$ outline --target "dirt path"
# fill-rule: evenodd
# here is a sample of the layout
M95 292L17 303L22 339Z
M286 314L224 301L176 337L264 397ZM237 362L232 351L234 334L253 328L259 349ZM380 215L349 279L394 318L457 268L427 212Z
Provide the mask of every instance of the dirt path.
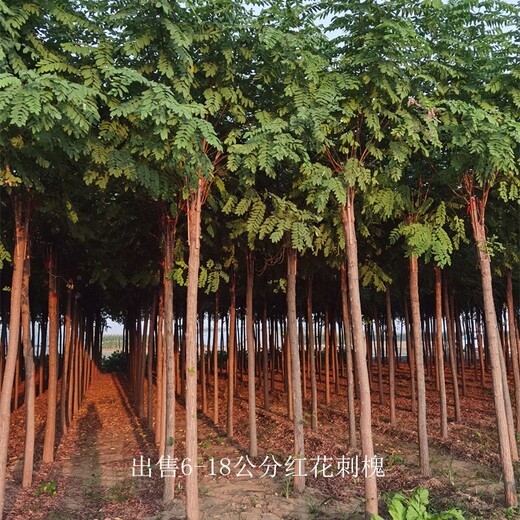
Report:
M122 381L114 375L102 375L92 386L85 397L78 415L58 446L55 463L41 465L35 476L31 490L20 490L16 483L16 471L8 488L10 495L7 520L43 519L48 520L131 520L140 518L169 520L184 518L183 478L177 479L178 497L166 512L161 505L162 482L157 452L153 438L143 427L132 409ZM320 491L310 489L301 497L289 497L289 482L280 470L275 478L262 477L266 467L246 468L243 476L238 476L239 466L228 476L218 475L222 458L229 458L232 468L245 454L238 445L230 444L222 431L217 430L206 419L199 419L199 436L201 517L205 519L277 520L282 519L347 518L346 506L326 497ZM184 409L177 404L177 439L184 439ZM183 458L183 442L178 442L178 460ZM211 475L211 459L214 460L217 475ZM258 466L266 454L252 461ZM151 466L148 478L148 458Z

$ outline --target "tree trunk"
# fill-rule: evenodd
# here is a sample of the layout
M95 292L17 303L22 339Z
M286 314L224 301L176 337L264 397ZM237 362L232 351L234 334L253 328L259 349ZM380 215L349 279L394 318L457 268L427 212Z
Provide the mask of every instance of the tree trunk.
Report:
M67 416L67 393L69 374L69 364L72 330L72 321L71 317L72 311L72 282L69 280L67 288L66 307L64 321L63 359L61 381L60 415L61 434L66 434L68 425Z
M466 395L465 362L464 349L460 321L460 315L455 312L455 307L454 303L453 292L452 292L450 300L450 306L452 314L452 318L455 325L456 337L456 341L458 356L460 361L461 375L461 392L463 397L467 396Z
M21 320L23 340L23 347L25 371L24 383L25 417L25 431L24 456L22 478L22 488L27 488L31 486L34 463L35 431L35 394L36 390L35 385L35 367L33 341L31 340L30 325L31 319L30 315L29 292L30 268L30 243L28 239L27 250L27 255L24 264L21 305Z
M325 357L325 388L326 406L330 405L330 330L329 313L328 308L325 308L324 323Z
M49 374L47 398L47 412L43 453L43 463L49 463L54 461L54 446L56 434L56 417L57 395L58 367L58 339L59 315L56 268L56 258L54 252L51 251L48 258L48 269L49 273L48 290L48 307L49 329Z
M7 461L7 454L10 424L11 400L14 376L19 346L20 332L22 290L24 263L27 251L29 215L24 212L24 203L20 195L14 195L13 200L15 231L15 241L13 257L13 268L10 298L9 331L8 348L4 368L4 374L0 397L0 518L3 518L3 513L5 502L5 492Z
M385 295L386 317L387 339L387 351L389 371L389 393L390 415L390 422L391 426L395 426L396 422L395 387L395 361L394 338L393 320L392 316L390 287L387 284Z
M341 268L341 292L342 316L344 324L345 336L345 344L347 363L347 392L349 435L349 448L353 450L357 449L356 423L355 412L355 397L354 370L351 343L351 334L350 311L348 304L348 298L347 275L346 265L342 263Z
M174 460L175 444L176 440L175 429L176 425L175 417L176 395L175 397L176 384L175 347L173 329L173 280L169 277L174 265L174 248L177 218L171 219L165 214L165 234L164 257L163 288L164 335L163 339L164 355L163 367L165 371L162 376L162 385L164 389L162 394L164 422L164 452L159 454L168 460ZM175 477L164 478L163 499L164 505L168 505L174 499Z
M293 486L294 492L301 493L305 490L304 437L302 396L300 362L299 355L297 329L296 298L296 285L297 253L295 249L289 247L287 250L287 295L288 335L290 350L292 386L293 413L294 435L294 444L295 472Z
M442 315L442 286L441 271L440 267L436 266L435 271L435 338L436 360L438 372L439 386L440 410L440 421L441 437L446 440L448 436L447 413L447 406L445 380L444 367L444 355L442 329L443 318Z
M228 376L228 389L227 412L227 438L232 439L234 435L234 389L235 367L235 352L236 330L236 281L234 269L231 274L230 285L229 289L230 293L229 327L228 342L228 364L227 368Z
M156 361L156 382L157 392L155 420L155 441L159 448L159 455L163 455L164 451L165 431L164 427L165 413L165 391L164 344L163 338L164 316L164 273L162 285L159 290L158 309L157 334Z
M506 269L506 300L508 316L508 324L509 340L511 348L511 352L513 371L515 390L516 425L516 429L517 433L520 433L520 374L519 367L518 346L516 340L516 327L514 309L512 278L512 274L510 269Z
M480 383L482 388L486 388L485 379L485 372L484 359L483 344L482 335L481 314L478 310L476 320L477 318L477 340L479 356L480 374Z
M497 423L500 456L502 467L506 506L511 507L516 507L518 503L517 499L515 478L513 468L504 399L504 392L500 358L500 339L493 296L491 262L491 258L488 252L484 219L485 203L472 196L469 207L474 238L479 259L483 297L486 333L488 341L492 376L492 383Z
M263 392L264 408L269 411L269 382L268 378L269 376L268 353L268 332L267 309L267 303L265 297L263 301L262 322L262 360L263 388Z
M414 415L417 411L416 379L415 374L415 351L416 349L412 335L409 316L409 311L407 298L404 296L404 313L406 334L407 352L408 362L410 371L411 405L411 411Z
M383 378L382 356L381 335L379 316L376 306L374 304L374 319L375 323L376 343L376 352L377 360L378 376L379 404L384 404Z
M219 297L220 293L218 289L215 294L214 316L213 353L213 419L214 425L217 425L219 420L219 385L218 362L218 341L219 325L218 327L219 319Z
M421 330L421 317L419 297L418 262L417 258L412 256L410 259L410 300L412 316L412 322L416 361L418 409L418 425L419 447L420 470L423 477L430 477L430 472L428 441L426 411L426 393L423 354L423 348Z
M199 325L200 369L201 394L202 408L202 413L207 416L207 384L206 361L206 352L204 332L204 312L201 307L199 314ZM208 312L208 326L209 325L210 316ZM208 337L210 332L208 327Z
M45 387L45 360L47 347L46 343L47 335L47 316L44 315L42 318L42 322L39 328L39 364L38 369L39 373L38 386L38 396L42 395L44 391ZM35 338L34 333L32 338Z
M308 340L309 357L311 392L311 428L316 430L318 423L317 389L316 374L316 362L315 343L313 319L312 308L312 278L309 274L307 281L307 314Z
M457 364L455 340L452 315L449 302L447 284L443 283L443 296L448 340L449 348L450 366L452 377L455 414L455 422L459 423L461 420L460 401L459 394L458 381Z
M248 371L248 394L249 416L249 456L256 457L258 453L257 446L256 407L255 370L255 349L254 326L253 301L254 265L254 257L252 251L247 251L246 256L246 333L247 349Z
M376 475L376 469L374 465L374 450L372 432L371 403L370 386L366 355L366 348L363 333L363 327L359 283L357 241L355 230L354 204L354 194L352 189L348 187L347 204L342 207L342 221L345 235L348 267L348 285L350 301L354 348L358 378L358 382L360 402L360 429L362 449L362 453L367 462L367 468L365 476L365 513L368 518L378 512L378 499Z
M152 295L152 308L150 314L147 360L147 427L151 432L153 429L153 365L154 341L157 319L157 294L155 290Z
M200 254L201 214L204 183L203 179L199 177L197 189L192 191L187 202L188 232L188 245L189 249L186 312L186 372L186 457L192 466L192 471L186 475L186 512L188 520L198 520L200 515L199 509L197 460L198 444L197 432L198 428L197 417L197 306Z

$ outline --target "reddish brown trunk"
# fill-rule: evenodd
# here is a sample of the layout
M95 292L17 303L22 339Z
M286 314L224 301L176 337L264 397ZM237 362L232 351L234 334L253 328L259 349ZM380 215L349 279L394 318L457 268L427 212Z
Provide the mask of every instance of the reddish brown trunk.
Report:
M312 279L310 275L307 280L307 318L308 336L309 362L310 375L311 393L311 428L316 430L318 423L317 391L316 372L316 362L315 343L312 308Z
M157 294L154 290L152 297L152 307L150 315L147 360L147 426L150 431L153 430L153 364L154 340L157 318Z
M485 192L485 201L480 201L475 197L471 197L469 207L474 238L480 266L486 329L491 367L493 392L495 407L499 442L500 460L501 460L506 506L511 507L516 507L518 503L516 492L516 485L512 461L510 439L508 429L506 413L504 402L504 393L508 389L503 387L503 381L500 354L500 340L493 295L491 265L491 258L488 252L484 219L485 203L488 192ZM472 177L468 175L466 179L467 186L471 183Z
M47 413L43 454L43 463L49 463L54 461L54 447L56 432L56 414L57 396L58 366L58 339L59 317L56 269L56 262L54 253L50 252L48 259L48 269L49 273L48 290L49 343L49 373L47 403Z
M27 256L24 263L24 268L22 288L21 309L21 315L23 342L23 347L25 370L24 390L25 408L25 431L24 454L22 478L22 488L27 488L31 486L34 463L35 429L35 371L34 354L33 343L31 339L30 328L29 282L30 276L30 254L29 256L30 244L28 240L27 249Z
M218 349L219 317L219 289L215 294L214 322L213 347L213 421L216 426L219 420L219 391L218 357Z
M160 446L164 451L159 453L166 458L174 459L176 438L175 431L176 424L175 415L176 397L175 399L176 379L173 325L173 281L170 275L174 265L174 247L177 219L170 219L166 214L164 223L165 229L163 288L164 336L160 339L164 346L164 352L162 384L162 398L164 405L161 420L161 429L164 422L164 433L163 440ZM166 506L174 499L175 477L164 478L163 502Z
M165 448L165 426L166 396L165 373L165 355L164 336L163 332L164 326L164 273L163 276L163 283L159 294L158 311L157 338L156 373L157 389L156 409L155 440L159 450L159 454L164 454ZM175 362L175 355L174 362L178 369L178 363ZM177 370L175 374L177 380Z
M391 300L390 287L386 286L385 298L386 314L387 344L387 352L389 371L389 392L390 414L390 423L393 427L396 423L395 387L395 361L394 338L393 322L391 306Z
M448 436L447 413L447 405L445 384L444 363L444 354L442 332L442 288L441 269L436 266L435 271L436 278L435 283L435 338L436 360L438 373L439 385L440 411L440 426L442 438L446 439Z
M16 362L19 347L20 331L22 289L24 262L26 257L29 217L24 210L24 202L20 196L14 195L13 201L15 228L15 243L13 257L13 270L10 297L10 318L8 348L4 369L4 377L0 397L0 518L2 518L5 502L5 494L7 454L10 424L11 401Z
M234 270L231 274L230 285L230 299L229 322L228 347L228 363L227 367L228 377L228 389L227 412L227 438L232 439L234 435L234 390L235 368L235 356L236 326L236 282Z
M63 359L61 382L60 417L61 430L62 434L66 433L68 425L67 416L67 393L69 374L69 362L71 342L72 322L71 316L72 310L72 291L70 287L73 282L69 281L67 289L66 308L65 312L64 325Z
M508 326L509 340L511 347L511 353L515 390L516 425L516 429L517 433L520 433L520 373L519 366L518 347L516 339L516 327L514 309L512 278L512 274L510 268L506 272L506 299L508 318Z
M256 457L258 453L257 444L256 412L255 369L255 349L253 303L254 264L254 257L252 251L246 252L246 332L247 350L248 372L248 394L249 416L249 453L251 457Z
M455 422L457 423L461 421L460 403L458 383L457 364L455 341L453 322L452 315L449 302L447 284L444 282L443 289L443 293L444 307L446 319L446 324L449 348L450 366L452 377L455 414Z
M186 457L194 469L186 477L186 515L189 520L198 520L200 515L199 509L197 460L198 444L197 432L198 428L197 417L197 304L200 258L201 213L204 184L204 180L199 177L197 189L192 191L187 202L188 232L188 245L189 251L188 268L185 335L186 341L186 368L185 372L186 382Z
M414 338L417 381L418 413L417 421L418 427L420 468L422 477L430 477L429 455L426 414L426 393L423 354L423 348L421 330L421 318L419 296L418 263L417 258L412 256L410 259L410 301L412 316L413 338Z
M356 423L355 412L355 396L354 373L353 359L351 346L352 340L351 335L350 312L348 301L347 273L345 264L341 265L341 292L342 314L344 324L345 336L345 344L347 363L347 393L349 433L349 446L351 450L357 449Z
M302 396L300 362L297 335L296 292L297 251L292 248L288 248L287 253L287 295L288 331L292 386L293 418L294 432L295 474L293 484L294 491L301 494L305 488L305 466L303 416Z
M207 413L207 384L206 363L206 359L204 331L204 312L201 310L199 313L199 337L200 359L200 376L201 390L202 412L205 416ZM210 331L209 328L209 319L208 319L208 336ZM208 318L209 318L209 313L208 314Z
M368 462L367 473L365 477L365 512L367 516L378 513L378 501L377 484L375 470L373 466L374 454L372 431L371 402L369 376L367 367L366 350L363 334L363 327L359 286L358 258L354 211L354 192L349 187L347 195L347 204L342 207L342 222L345 235L348 267L348 280L352 325L354 350L356 361L360 402L360 429L362 449L362 453Z
M325 332L324 330L325 352L325 390L326 404L330 405L330 347L330 330L329 313L327 307L325 310L324 322Z
M263 384L263 393L264 407L267 411L269 408L269 383L268 379L269 375L268 356L268 338L267 305L265 298L263 302L262 323L262 362Z
M374 304L374 315L376 338L376 351L378 374L378 380L379 400L380 404L384 404L383 376L382 357L381 333L380 328L379 315L377 311L377 308Z
M408 304L406 297L404 299L404 310L407 350L408 362L410 371L411 391L411 411L413 414L417 413L416 379L415 374L415 347L410 324Z

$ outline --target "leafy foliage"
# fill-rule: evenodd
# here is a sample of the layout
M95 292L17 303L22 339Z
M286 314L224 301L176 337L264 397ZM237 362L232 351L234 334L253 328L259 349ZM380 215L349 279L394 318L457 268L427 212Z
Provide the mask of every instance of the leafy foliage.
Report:
M394 520L464 520L464 516L460 510L454 508L444 512L438 513L433 513L428 510L429 498L429 493L427 489L423 488L416 488L409 497L397 492L389 501L388 506L390 517ZM371 520L384 520L378 515L373 515Z

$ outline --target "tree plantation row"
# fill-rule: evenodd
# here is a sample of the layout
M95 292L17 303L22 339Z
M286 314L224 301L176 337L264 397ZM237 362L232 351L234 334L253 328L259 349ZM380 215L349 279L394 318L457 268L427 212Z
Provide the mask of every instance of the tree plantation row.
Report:
M282 382L294 436L294 457L305 459L305 428L319 428L318 403L347 386L349 448L358 448L368 462L374 459L371 393L388 404L389 421L396 424L396 370L405 363L411 373L410 406L416 415L421 476L430 477L426 390L433 378L439 401L441 437L448 437L448 404L455 407L454 421L461 421L459 393L465 394L465 371L474 369L483 382L490 371L506 506L518 505L513 465L518 458L516 439L520 414L520 379L518 343L518 250L520 121L518 8L506 2L413 0L320 2L312 3L268 1L247 7L228 0L175 2L46 0L37 4L0 1L0 131L2 303L2 387L0 401L0 513L4 510L10 414L23 388L27 421L22 486L30 486L33 470L35 385L49 393L43 461L53 461L57 425L65 432L100 367L103 324L108 316L125 325L124 355L138 415L155 431L160 456L175 457L175 402L180 397L186 408L185 457L197 461L197 409L211 410L215 424L226 418L228 436L233 438L233 397L238 380L248 379L249 456L258 456L256 389L262 386L261 406L269 408L269 391ZM364 483L366 516L378 513L378 485L370 463ZM199 519L198 473L186 475L186 515ZM225 381L227 411L218 411L219 379ZM174 499L175 479L164 480L164 504ZM306 477L294 475L293 492L304 492Z

